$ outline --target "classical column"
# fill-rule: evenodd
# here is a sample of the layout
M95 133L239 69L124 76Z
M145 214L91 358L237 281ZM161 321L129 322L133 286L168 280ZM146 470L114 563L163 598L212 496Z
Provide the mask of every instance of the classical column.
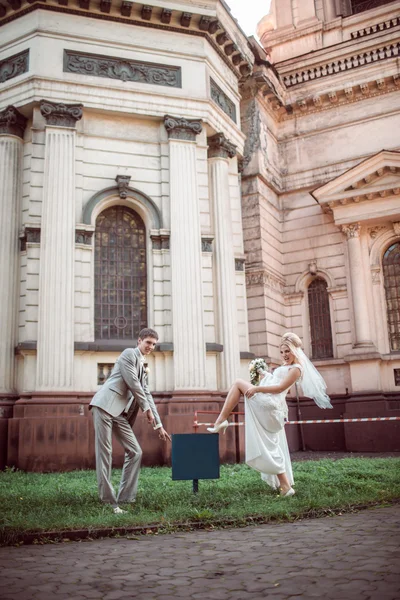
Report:
M23 147L23 137L27 119L12 106L8 106L5 110L0 112L0 221L2 225L0 239L0 271L1 275L0 298L0 393L11 393L15 390L14 371L15 360L14 351L17 343L18 287L18 237L20 202L21 178L21 167Z
M208 159L210 178L210 190L212 201L215 231L216 289L218 308L218 316L219 342L223 344L223 352L221 358L221 374L220 385L222 389L227 389L238 376L240 371L240 357L239 338L237 318L235 259L233 246L232 213L230 204L229 181L229 161L236 153L236 147L225 138L224 134L218 133L208 139Z
M365 347L372 346L367 301L367 291L366 287L361 245L360 240L360 234L361 228L359 222L347 225L343 225L341 229L347 236L349 263L353 305L353 309L355 329L355 347Z
M174 347L174 386L175 390L204 389L206 384L206 364L202 293L200 212L199 206L196 161L196 137L202 130L201 121L165 116L164 123L169 139L170 184L171 236L170 244L171 264L173 341Z
M71 389L73 384L74 336L74 262L75 240L75 129L76 121L82 117L82 105L67 105L42 100L40 108L46 122L43 204L42 208L39 287L39 308L37 354L37 390L59 391Z

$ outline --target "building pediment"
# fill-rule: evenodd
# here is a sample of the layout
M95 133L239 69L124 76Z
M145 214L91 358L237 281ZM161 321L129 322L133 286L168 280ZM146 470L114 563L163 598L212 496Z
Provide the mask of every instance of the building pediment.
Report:
M324 185L316 189L312 194L325 212L332 212L336 223L341 224L348 223L356 220L361 221L396 220L400 212L400 152L392 151L383 151L366 160Z

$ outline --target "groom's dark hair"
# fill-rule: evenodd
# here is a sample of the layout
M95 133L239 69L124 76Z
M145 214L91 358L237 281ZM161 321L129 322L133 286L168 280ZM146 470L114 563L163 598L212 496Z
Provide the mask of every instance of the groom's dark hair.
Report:
M146 338L153 338L157 340L159 339L158 333L153 329L151 328L145 328L140 331L138 338L142 339L142 340Z

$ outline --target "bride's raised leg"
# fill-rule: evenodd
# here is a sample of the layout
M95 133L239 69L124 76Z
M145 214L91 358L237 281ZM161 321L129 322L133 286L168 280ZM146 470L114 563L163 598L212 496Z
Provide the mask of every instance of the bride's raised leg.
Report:
M222 409L214 425L218 425L227 419L230 415L235 407L238 403L242 394L243 396L251 386L247 381L241 379L237 379L231 387L229 391L225 401Z

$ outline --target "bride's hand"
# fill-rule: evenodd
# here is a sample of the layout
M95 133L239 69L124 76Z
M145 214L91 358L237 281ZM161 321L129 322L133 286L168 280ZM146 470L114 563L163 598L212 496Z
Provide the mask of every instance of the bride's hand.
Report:
M245 396L249 399L255 395L258 391L258 390L257 386L252 386L246 391Z

